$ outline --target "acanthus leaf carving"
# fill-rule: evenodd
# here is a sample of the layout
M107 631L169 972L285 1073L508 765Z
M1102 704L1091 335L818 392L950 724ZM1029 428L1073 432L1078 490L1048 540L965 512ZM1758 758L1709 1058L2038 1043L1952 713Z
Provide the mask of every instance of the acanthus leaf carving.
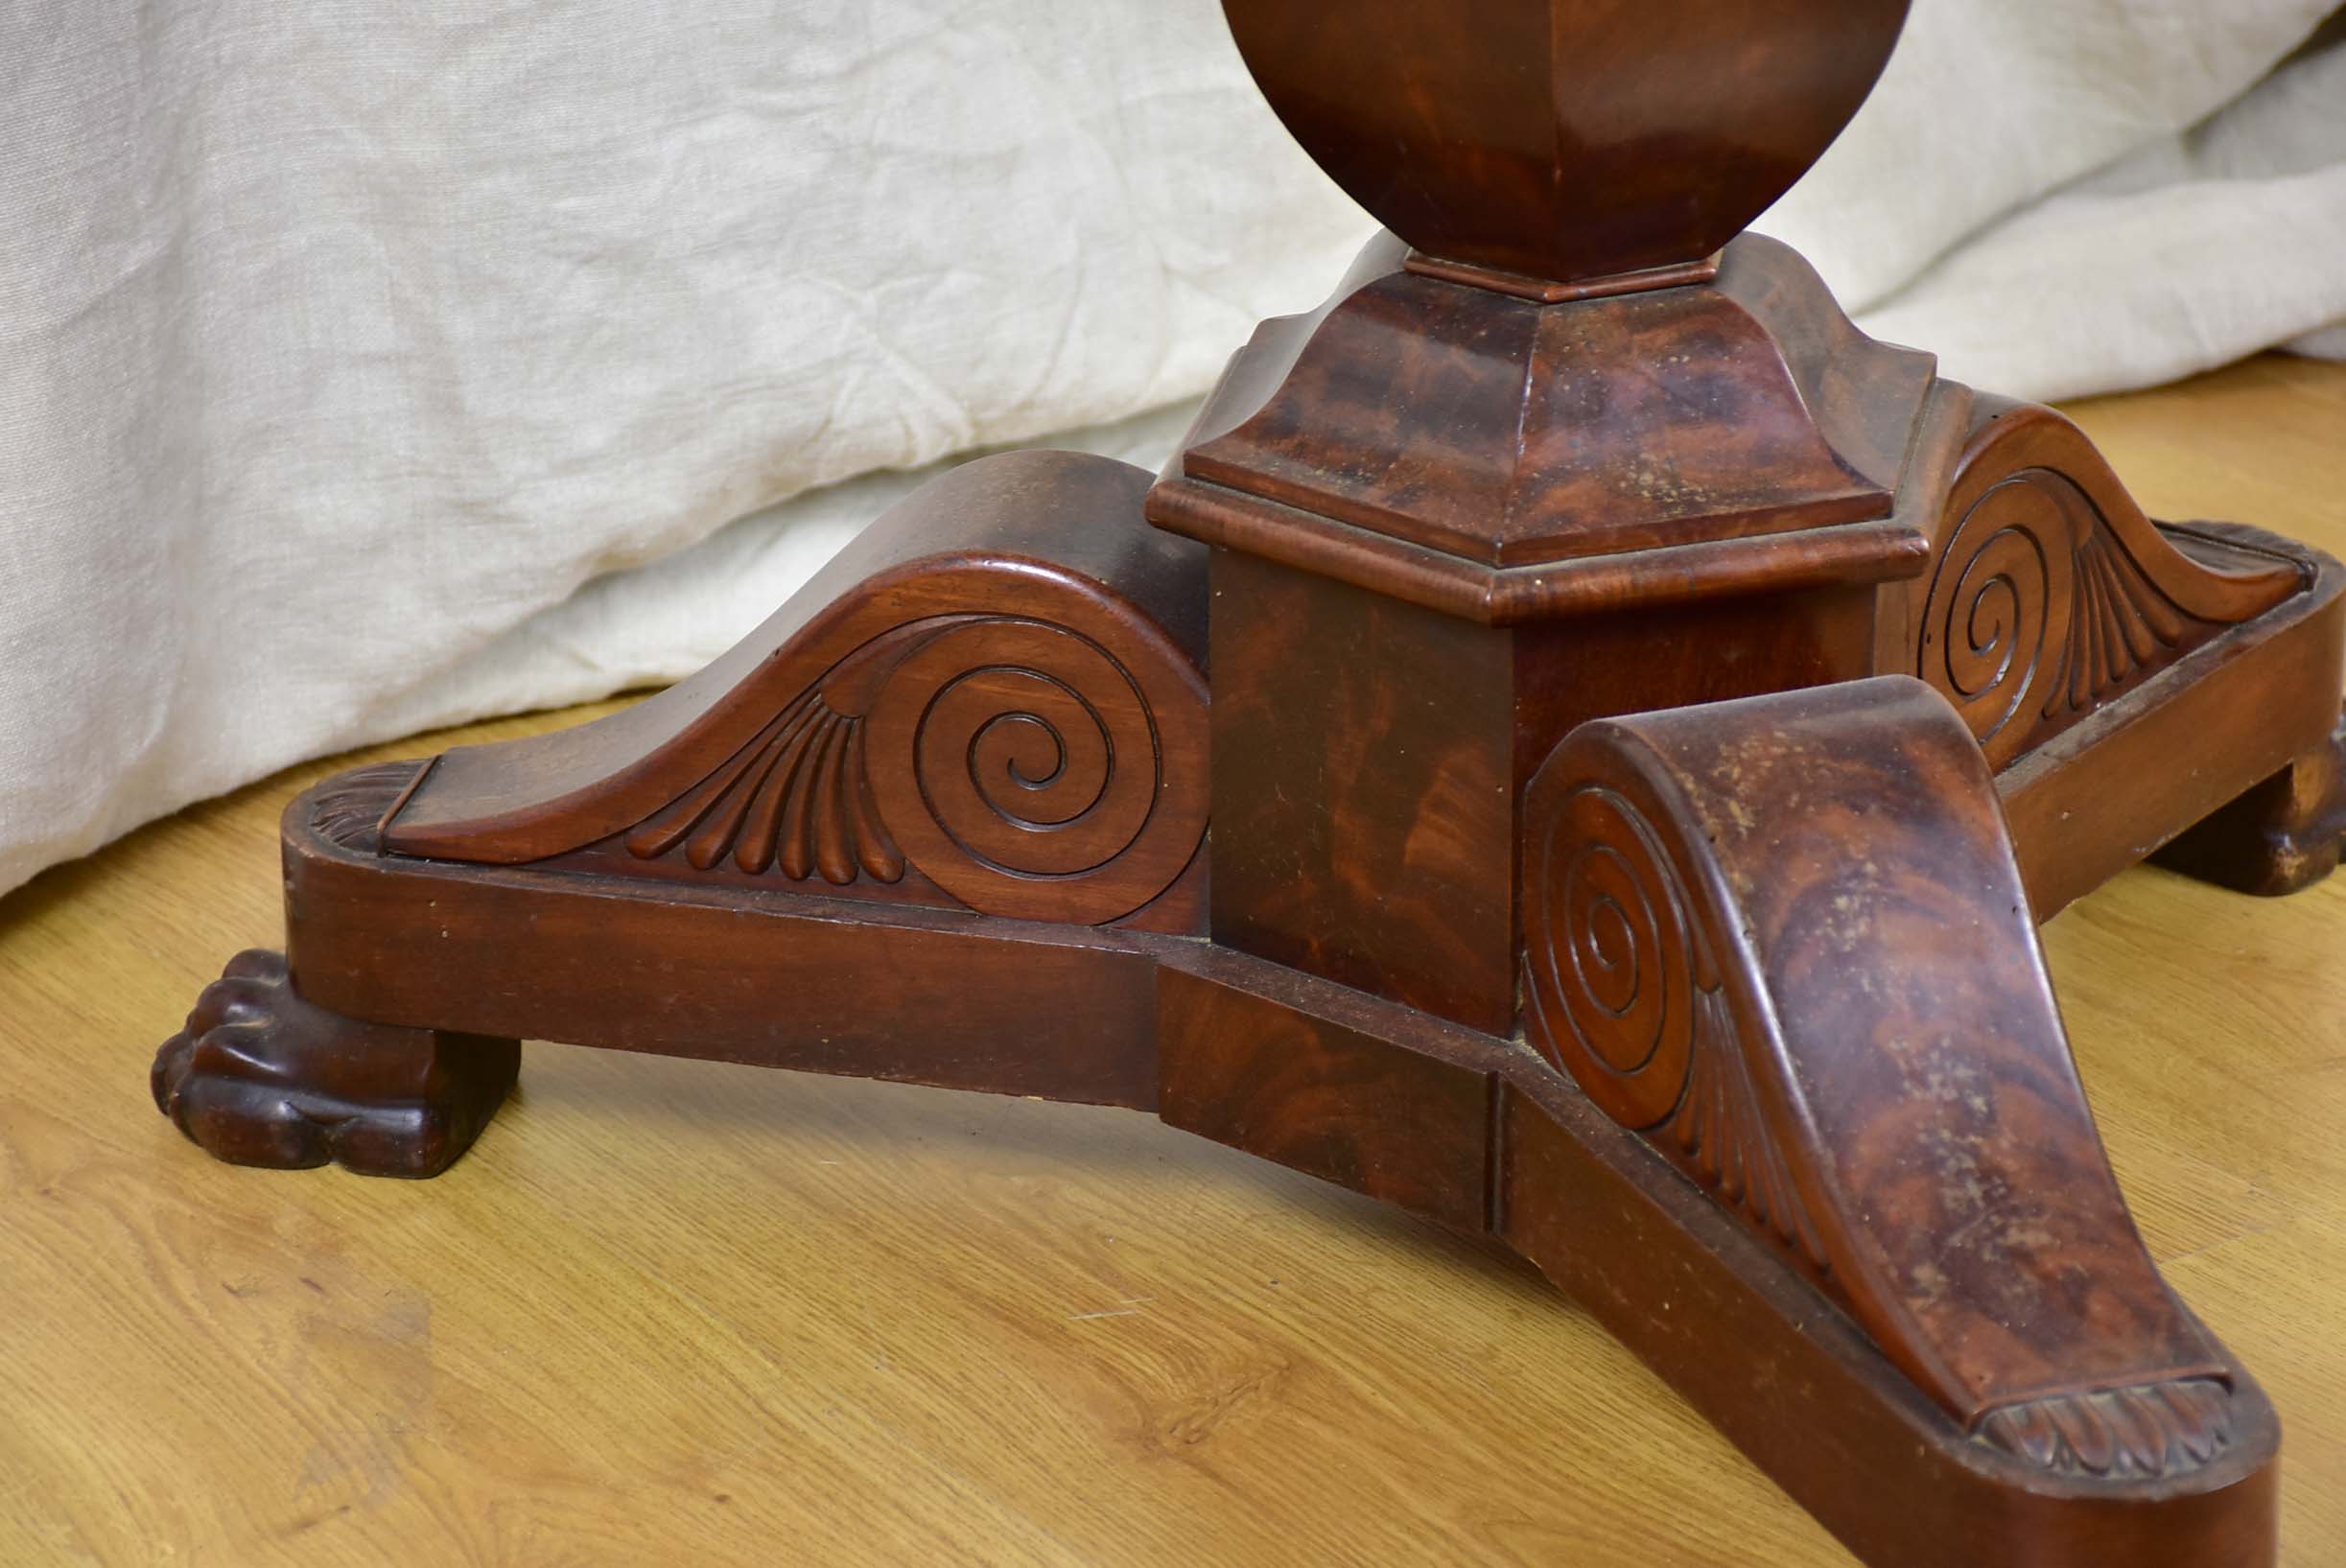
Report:
M2155 1383L2057 1395L1994 1410L1981 1419L1976 1438L2049 1472L2106 1479L2154 1479L2203 1466L2230 1446L2235 1438L2232 1399L2224 1384L2213 1378L2183 1378Z

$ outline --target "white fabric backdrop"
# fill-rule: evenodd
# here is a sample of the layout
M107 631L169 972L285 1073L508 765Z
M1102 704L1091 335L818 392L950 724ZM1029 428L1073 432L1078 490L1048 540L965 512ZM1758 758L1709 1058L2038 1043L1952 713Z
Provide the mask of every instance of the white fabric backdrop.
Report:
M0 890L152 817L306 757L474 715L580 699L690 671L749 628L851 532L950 453L1046 436L1156 464L1226 355L1260 316L1315 302L1368 230L1258 104L1208 0L449 0L415 6L264 0L0 0ZM2040 397L2150 383L2346 323L2346 47L2312 51L2261 82L2320 22L2330 0L1921 0L1884 87L1824 164L1762 224L1805 248L1874 332L1941 351L1950 374Z

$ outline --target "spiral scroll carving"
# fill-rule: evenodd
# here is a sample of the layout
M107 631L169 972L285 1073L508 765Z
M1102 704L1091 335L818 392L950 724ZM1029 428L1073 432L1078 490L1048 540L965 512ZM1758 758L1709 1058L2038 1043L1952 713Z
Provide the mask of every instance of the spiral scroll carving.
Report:
M1615 790L1590 784L1571 790L1541 826L1526 871L1525 950L1530 1039L1610 1117L1644 1135L1758 1230L1818 1274L1827 1269L1823 1246L1773 1139L1768 1134L1705 933L1664 840L1635 805Z
M1699 969L1707 969L1688 917L1684 892L1651 827L1633 806L1614 791L1593 786L1574 791L1544 830L1543 850L1527 889L1527 962L1531 970L1530 1001L1537 1041L1615 1121L1641 1131L1660 1126L1678 1108L1688 1088L1699 1022L1695 1002Z
M974 909L1037 919L1108 919L1124 913L1168 884L1196 849L1206 822L1204 780L1171 776L1168 756L1194 760L1204 749L1202 708L1185 704L1154 705L1138 676L1098 643L1067 627L1039 620L974 620L952 623L918 643L879 690L869 718L873 765L899 784L882 807L913 864Z
M1124 916L1164 889L1187 863L1203 836L1208 798L1196 759L1205 747L1203 698L1163 653L1160 668L1141 670L1083 631L1040 619L968 614L923 618L870 640L833 667L722 766L626 835L627 850L641 860L679 855L703 871L729 857L740 871L805 882L818 875L834 887L901 881L909 866L977 912L1091 924ZM1192 760L1184 777L1172 774L1169 756Z
M630 854L649 861L681 851L687 863L705 872L730 855L741 870L756 875L774 868L785 878L804 881L818 872L833 885L847 886L865 877L886 884L901 880L905 867L901 853L878 817L866 770L861 718L834 712L817 688L797 698L748 745L691 792L637 827L625 839Z
M1784 1262L1870 1338L1891 1366L1978 1441L2045 1474L2158 1482L2206 1464L2240 1439L2222 1356L2171 1299L2130 1222L2075 1080L1990 776L1949 705L1911 678L1889 678L1596 721L1562 740L1526 785L1522 896L1526 1041Z
M2264 603L2269 596L2207 585L2198 571L2143 521L2134 526L2135 541L2076 480L2053 468L2029 465L1987 485L1947 536L1922 615L1916 671L1956 705L1993 764L2000 767ZM2206 601L2188 608L2175 595Z
M1954 703L1983 746L2005 750L2005 737L2022 740L2030 727L2023 716L2045 665L2054 608L2069 601L2074 587L2074 557L2066 515L2043 490L2017 479L1996 487L1967 513L1947 547L1926 613L1922 645L1923 673Z

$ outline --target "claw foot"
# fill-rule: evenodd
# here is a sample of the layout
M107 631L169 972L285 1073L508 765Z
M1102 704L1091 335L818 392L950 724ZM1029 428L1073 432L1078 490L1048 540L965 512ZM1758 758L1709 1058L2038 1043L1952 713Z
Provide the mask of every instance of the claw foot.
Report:
M361 1175L427 1178L441 1173L473 1143L515 1081L520 1057L517 1041L361 1022L317 1008L294 992L283 954L252 949L230 960L221 978L205 988L182 1030L159 1048L150 1077L155 1103L188 1137L220 1159L238 1164L292 1169L333 1162Z

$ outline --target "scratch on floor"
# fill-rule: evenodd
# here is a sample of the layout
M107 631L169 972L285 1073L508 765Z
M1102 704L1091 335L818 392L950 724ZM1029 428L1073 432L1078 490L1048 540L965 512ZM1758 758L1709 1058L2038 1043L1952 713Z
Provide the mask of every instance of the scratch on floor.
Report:
M1143 1307L1155 1300L1154 1297L1125 1299L1116 1308L1082 1313L1071 1315L1067 1321L1076 1322L1138 1315Z

